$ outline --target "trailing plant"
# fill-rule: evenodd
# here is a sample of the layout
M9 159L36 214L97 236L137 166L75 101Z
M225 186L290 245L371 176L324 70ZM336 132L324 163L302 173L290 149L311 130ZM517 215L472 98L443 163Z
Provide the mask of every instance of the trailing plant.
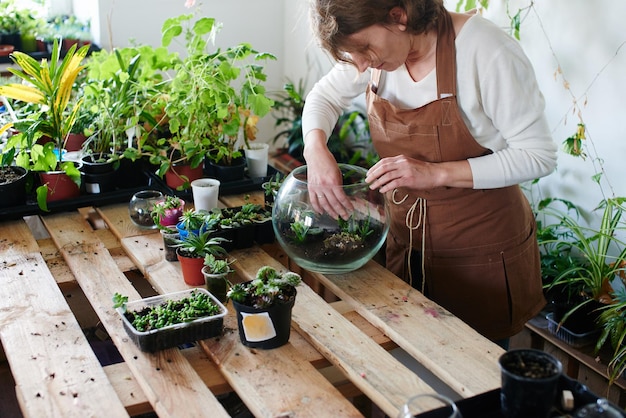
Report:
M267 308L279 303L286 303L296 296L296 292L295 287L299 285L301 281L301 277L297 273L291 272L286 272L282 273L270 266L263 266L258 270L255 278L248 282L234 284L227 293L228 298L239 303L259 309Z
M598 319L598 323L601 327L602 331L595 347L596 355L604 345L608 343L612 350L612 357L608 365L609 382L609 386L626 371L626 288L623 287L616 290L613 294L614 303L602 308Z

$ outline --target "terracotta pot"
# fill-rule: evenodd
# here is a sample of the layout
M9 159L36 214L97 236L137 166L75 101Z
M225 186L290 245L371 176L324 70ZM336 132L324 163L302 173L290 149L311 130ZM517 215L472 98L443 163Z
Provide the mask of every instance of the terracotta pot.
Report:
M181 255L181 251L177 251L177 257L181 267L184 282L188 285L193 286L205 286L205 279L203 274L202 269L204 265L204 258L200 257L188 257Z
M85 142L87 138L84 134L70 133L67 138L65 142L65 150L69 152L76 151L80 151L84 142Z
M194 180L201 178L203 175L203 168L200 164L197 168L193 168L189 165L177 165L170 168L165 174L165 180L168 187L176 190L182 187L186 188L190 187L190 183Z
M48 185L47 201L50 202L74 198L80 196L80 188L64 171L53 171L51 172L43 172L39 173L40 181L42 185Z

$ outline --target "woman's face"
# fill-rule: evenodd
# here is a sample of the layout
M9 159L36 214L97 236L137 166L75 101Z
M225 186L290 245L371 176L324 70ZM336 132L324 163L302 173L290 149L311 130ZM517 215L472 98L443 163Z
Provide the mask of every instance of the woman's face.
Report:
M368 68L374 68L389 71L393 71L405 63L410 51L410 36L397 25L384 26L376 24L368 27L347 37L349 46L345 50L350 56L360 72L364 72Z

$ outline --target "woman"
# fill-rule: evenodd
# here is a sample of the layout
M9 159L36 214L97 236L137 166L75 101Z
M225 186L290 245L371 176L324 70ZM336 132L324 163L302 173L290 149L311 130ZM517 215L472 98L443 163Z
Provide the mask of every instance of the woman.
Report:
M340 113L357 96L365 91L372 141L381 159L368 171L367 182L387 197L392 219L386 249L386 267L422 290L425 294L489 338L504 344L507 338L517 333L545 304L541 285L540 264L533 213L518 184L550 174L556 167L556 149L544 116L544 103L531 66L518 43L480 15L452 13L445 10L442 0L313 0L312 18L317 39L339 63L315 85L306 100L303 116L304 154L307 163L312 205L335 216L346 216L351 208L335 185L340 184L339 172L325 142Z

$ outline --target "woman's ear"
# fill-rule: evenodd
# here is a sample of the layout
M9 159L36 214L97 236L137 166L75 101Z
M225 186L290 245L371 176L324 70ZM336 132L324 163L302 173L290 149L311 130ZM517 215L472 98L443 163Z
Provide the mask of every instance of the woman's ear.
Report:
M396 6L389 11L389 15L391 23L398 24L406 26L407 20L407 16L405 11L402 7Z
M398 30L402 31L402 32L406 31L407 16L405 10L398 6L392 8L389 12L389 16L390 26L397 25Z

